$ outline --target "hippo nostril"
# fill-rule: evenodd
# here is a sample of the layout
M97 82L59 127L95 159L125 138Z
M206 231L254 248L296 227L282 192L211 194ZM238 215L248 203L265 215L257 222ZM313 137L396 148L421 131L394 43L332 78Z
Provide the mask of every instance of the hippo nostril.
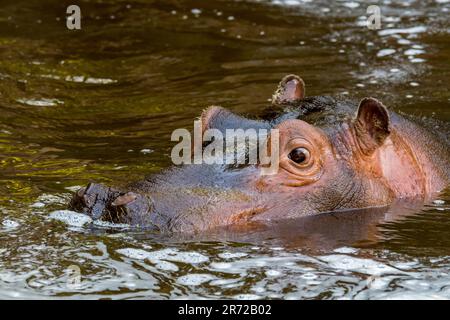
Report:
M94 198L93 200L93 195L85 194L82 197L82 201L87 207L91 207L94 204L95 200Z
M78 197L81 197L79 198L83 197L84 193L85 195L86 188L80 188L76 193Z
M107 206L101 220L104 220L116 223L124 223L136 225L147 225L152 224L151 219L152 218L150 214L152 206L152 202L150 198L130 191L124 194L119 195Z

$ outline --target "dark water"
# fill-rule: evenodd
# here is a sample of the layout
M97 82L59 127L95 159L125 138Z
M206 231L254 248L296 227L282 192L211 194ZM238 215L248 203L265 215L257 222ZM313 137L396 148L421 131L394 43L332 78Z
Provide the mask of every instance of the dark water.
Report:
M239 113L257 115L266 105L278 81L287 73L298 73L307 81L307 95L348 95L358 99L370 95L380 99L391 108L401 112L450 121L450 46L449 1L381 1L382 30L369 30L364 26L367 4L360 1L142 1L94 0L88 1L2 0L0 6L0 298L42 298L61 297L126 299L131 298L215 297L300 299L305 298L450 298L450 192L445 192L432 204L425 206L402 204L387 210L316 217L290 226L281 225L269 230L227 230L194 238L170 237L98 226L91 228L75 226L73 217L67 215L68 225L49 218L50 212L65 208L72 190L91 181L122 185L168 166L171 147L170 134L176 128L191 128L195 117L208 105L221 105ZM68 31L65 25L65 12L68 4L79 4L83 14L81 31ZM73 284L71 271L80 268L81 282Z

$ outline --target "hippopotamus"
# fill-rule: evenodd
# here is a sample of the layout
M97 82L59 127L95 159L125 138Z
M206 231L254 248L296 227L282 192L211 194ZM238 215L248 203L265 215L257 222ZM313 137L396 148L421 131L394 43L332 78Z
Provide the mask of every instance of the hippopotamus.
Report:
M265 224L274 221L290 221L315 215L388 206L399 200L429 201L450 184L449 162L450 156L448 123L435 121L429 122L393 112L377 99L367 97L358 102L327 96L305 96L305 82L297 75L288 75L281 80L272 98L272 102L261 117L250 119L217 106L208 107L200 116L202 133L212 128L224 132L228 129L276 129L278 146L277 154L278 170L271 174L261 174L266 165L259 163L230 164L200 163L175 165L156 174L122 188L115 188L92 183L76 192L69 206L72 210L84 213L95 219L166 232L196 233L230 225L246 226L260 223ZM266 139L268 143L274 137L268 132Z

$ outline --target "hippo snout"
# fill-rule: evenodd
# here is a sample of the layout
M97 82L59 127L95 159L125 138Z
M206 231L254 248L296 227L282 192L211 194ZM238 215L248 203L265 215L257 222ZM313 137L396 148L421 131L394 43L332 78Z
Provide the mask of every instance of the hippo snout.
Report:
M130 191L125 193L118 190L94 183L90 183L84 188L79 189L73 197L69 205L70 209L83 213L96 220L145 226L151 225L150 214L152 207L152 200L147 196Z

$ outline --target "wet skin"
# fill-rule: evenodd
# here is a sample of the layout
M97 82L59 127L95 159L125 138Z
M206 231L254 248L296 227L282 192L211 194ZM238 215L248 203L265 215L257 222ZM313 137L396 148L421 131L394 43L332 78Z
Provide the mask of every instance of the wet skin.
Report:
M375 98L365 98L359 104L330 97L306 97L304 81L297 76L289 75L282 80L273 96L272 106L267 110L265 119L255 120L245 118L218 107L209 107L201 116L203 130L214 128L224 132L228 129L268 129L275 128L279 130L279 169L275 175L261 175L262 165L216 165L198 164L175 166L121 190L92 183L77 192L70 203L70 208L89 215L93 218L168 232L196 232L228 225L252 226L256 223L265 223L351 209L373 208L387 206L398 200L428 201L438 192L448 186L450 180L448 123L439 123L439 133L434 130L436 123L420 123L407 116L401 116L389 110Z

